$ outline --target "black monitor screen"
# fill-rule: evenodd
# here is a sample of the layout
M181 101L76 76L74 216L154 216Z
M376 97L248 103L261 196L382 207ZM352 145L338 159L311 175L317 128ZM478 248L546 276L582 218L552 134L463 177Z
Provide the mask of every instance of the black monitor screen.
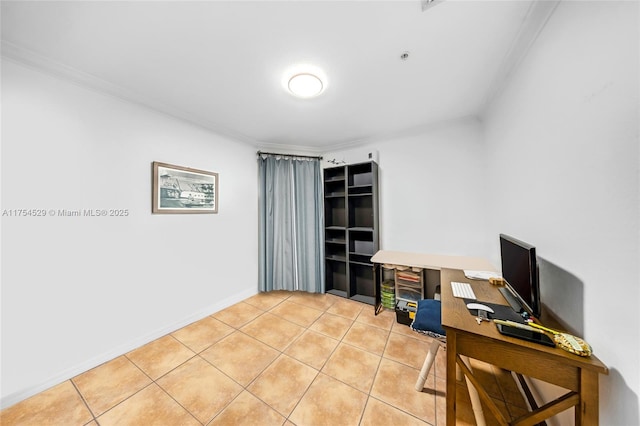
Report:
M525 304L524 308L536 317L540 315L539 285L538 281L536 256L535 247L507 235L501 234L500 237L501 261L502 265L502 275L518 298Z

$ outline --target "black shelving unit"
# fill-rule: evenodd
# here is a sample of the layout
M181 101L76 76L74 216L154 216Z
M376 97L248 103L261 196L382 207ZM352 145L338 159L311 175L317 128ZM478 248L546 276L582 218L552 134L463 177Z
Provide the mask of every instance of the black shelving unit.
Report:
M325 238L326 273L325 292L371 304L375 304L375 294L373 268L370 258L378 251L379 243L378 216L378 167L374 161L324 169Z

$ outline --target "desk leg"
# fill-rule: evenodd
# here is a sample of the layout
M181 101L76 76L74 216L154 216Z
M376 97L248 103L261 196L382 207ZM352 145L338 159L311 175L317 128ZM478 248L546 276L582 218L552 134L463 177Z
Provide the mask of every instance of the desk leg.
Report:
M575 425L591 426L599 425L599 394L598 373L581 369L580 376L580 404L575 407Z
M451 330L447 330L446 340L447 344L446 349L447 349L446 360L447 369L446 374L446 422L447 426L456 426L456 359L456 333Z

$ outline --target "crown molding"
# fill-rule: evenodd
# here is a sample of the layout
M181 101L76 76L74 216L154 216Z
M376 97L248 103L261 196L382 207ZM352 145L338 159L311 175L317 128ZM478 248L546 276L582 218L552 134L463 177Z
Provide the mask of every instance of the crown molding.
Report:
M3 40L1 44L1 53L2 57L73 83L84 88L99 92L132 103L139 105L171 117L205 129L218 135L257 147L258 141L244 134L224 128L216 124L200 118L176 108L167 105L155 99L107 81L96 76L58 62L40 54Z
M480 111L485 111L492 102L502 91L514 71L528 54L532 46L546 25L548 21L555 11L561 0L534 0L530 5L522 24L507 53L504 58L500 67L481 106Z
M463 116L443 119L422 124L393 132L389 132L373 136L365 137L325 147L323 147L322 154L330 153L338 151L343 151L364 146L375 144L383 144L409 138L418 137L425 135L456 124L465 123L481 123L480 117L475 114L468 114Z

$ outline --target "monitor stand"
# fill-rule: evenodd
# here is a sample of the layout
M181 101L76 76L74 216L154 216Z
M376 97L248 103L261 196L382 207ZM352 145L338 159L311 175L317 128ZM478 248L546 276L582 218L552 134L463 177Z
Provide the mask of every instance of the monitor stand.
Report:
M511 292L507 287L500 287L498 289L508 303L516 313L521 313L525 310L523 308L517 299Z

